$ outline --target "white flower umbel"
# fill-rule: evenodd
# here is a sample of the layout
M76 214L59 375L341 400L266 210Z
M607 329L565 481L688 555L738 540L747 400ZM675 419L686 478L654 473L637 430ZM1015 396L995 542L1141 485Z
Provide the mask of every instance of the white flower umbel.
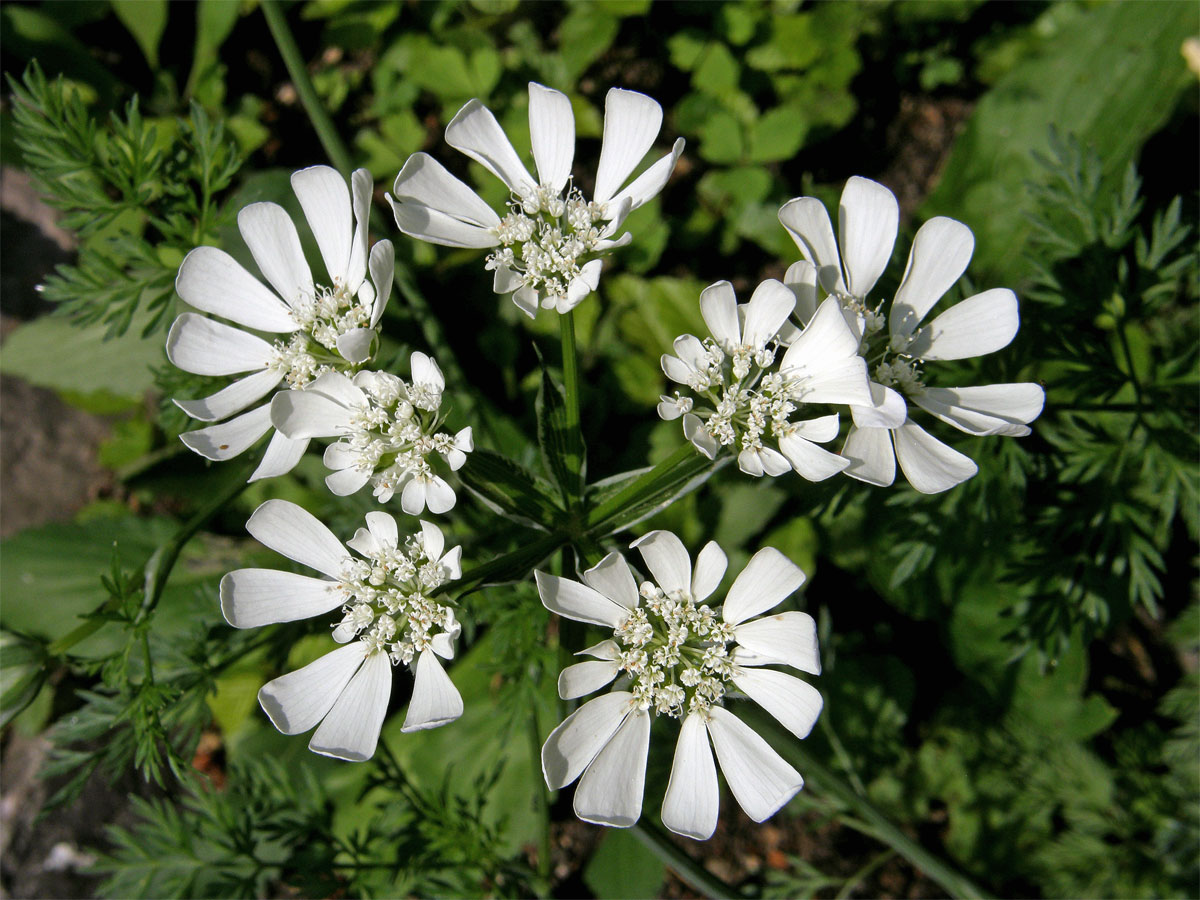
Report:
M627 828L640 817L652 716L683 720L661 815L665 826L676 832L701 841L711 836L718 820L719 790L711 748L739 805L754 821L765 821L803 786L801 775L724 705L734 691L756 702L800 739L809 734L824 703L819 693L802 679L764 666L785 665L813 674L821 673L815 623L806 613L792 611L763 616L801 586L805 574L773 547L759 550L735 580L719 609L705 602L721 583L728 562L714 541L702 548L694 568L685 547L673 533L655 530L634 542L653 580L638 584L622 555L613 552L584 574L585 584L535 571L542 604L558 615L612 629L612 637L580 653L592 659L564 669L558 683L563 699L577 698L617 681L616 689L584 704L553 730L542 749L543 774L550 789L558 789L580 778L573 805L581 820Z
M623 187L659 134L663 114L658 103L641 93L613 88L607 93L601 150L593 197L588 201L570 177L575 151L575 121L567 95L532 82L529 86L529 118L533 155L539 178L532 177L493 115L479 100L470 100L446 127L446 143L478 162L504 182L512 193L503 219L469 188L425 152L412 155L397 176L391 201L398 229L415 238L452 247L495 248L487 259L487 269L494 271L494 291L511 295L519 308L533 318L540 307L567 313L597 287L604 253L631 240L629 233L613 239L628 214L658 194L665 185L685 144L683 139L635 180Z
M845 185L839 209L841 255L826 208L814 197L795 198L780 208L779 217L805 258L790 269L785 279L797 294L801 319L814 307L819 286L838 300L860 340L859 351L871 366L871 402L851 405L853 424L841 453L850 461L845 474L881 486L893 483L897 459L906 478L917 490L928 494L946 490L973 476L978 469L972 460L933 437L909 417L909 402L967 434L1022 436L1031 432L1027 425L1040 414L1045 399L1042 387L1028 382L974 387L938 387L926 384L926 363L985 355L1009 345L1019 327L1017 297L1008 289L993 289L971 296L941 313L923 328L920 323L965 271L973 252L974 239L968 226L943 216L930 219L917 231L900 286L885 313L885 302L867 298L889 261L897 233L898 207L894 196L884 185L856 176Z
M844 469L849 461L816 445L833 439L838 433L837 413L806 420L793 420L806 404L843 404L871 402L865 364L858 354L858 341L834 300L823 306L784 350L780 334L795 306L797 297L782 283L770 279L760 284L747 304L738 305L730 282L718 282L705 289L700 298L701 312L713 338L703 340L683 334L673 342L676 355L662 355L661 362L665 375L691 392L662 397L657 409L661 418L671 420L681 417L685 435L702 453L712 459L726 445L738 454L739 467L746 474L778 476L792 469L811 481L822 480Z
M402 509L410 515L420 515L427 507L431 513L442 514L453 507L457 497L448 483L435 472L431 462L439 455L451 471L458 471L473 449L472 428L467 426L455 434L437 431L445 419L440 410L445 381L434 360L419 351L411 355L411 382L385 372L361 371L351 379L338 372L327 372L314 381L307 391L277 393L272 403L271 420L279 432L292 440L337 437L324 453L325 466L335 471L325 481L332 492L344 497L371 483L375 497L385 503L399 490Z
M296 227L282 207L270 202L251 203L238 214L239 229L271 291L220 248L205 246L192 250L182 262L176 282L177 293L192 307L233 322L239 328L189 312L179 316L171 328L166 347L170 362L187 372L216 376L244 376L204 400L174 401L192 417L217 424L181 435L185 445L206 458L223 461L242 453L271 428L269 403L244 411L280 386L303 390L325 371L355 371L371 356L378 326L392 286L394 252L390 241L382 240L368 250L368 220L373 182L365 168L353 172L349 190L343 177L330 167L318 166L295 172L290 180L322 255L328 277L326 283L316 283L304 257ZM251 480L282 474L296 465L308 444L276 433ZM272 342L241 328L278 335Z
M340 609L342 618L333 623L332 639L343 645L306 666L269 682L258 693L260 704L278 730L291 736L317 727L308 746L317 753L357 762L372 757L390 696L393 664L409 666L414 673L413 693L402 730L407 732L437 727L459 718L463 709L462 699L438 659L452 659L460 627L451 609L430 596L448 582L461 577L461 547L445 551L443 533L434 525L421 521L421 532L401 541L394 518L382 512L366 513L366 523L345 546L317 519L295 504L271 499L258 507L247 524L248 531L266 547L322 573L322 578L262 568L237 569L224 576L220 585L221 610L233 627L248 628L324 615Z

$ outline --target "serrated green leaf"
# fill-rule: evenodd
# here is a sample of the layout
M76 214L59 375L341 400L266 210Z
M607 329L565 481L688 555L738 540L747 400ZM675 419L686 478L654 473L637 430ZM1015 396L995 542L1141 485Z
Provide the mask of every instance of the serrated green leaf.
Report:
M482 499L504 513L526 522L546 527L563 514L551 489L518 463L486 449L476 449L471 455L469 462L458 473L465 485Z

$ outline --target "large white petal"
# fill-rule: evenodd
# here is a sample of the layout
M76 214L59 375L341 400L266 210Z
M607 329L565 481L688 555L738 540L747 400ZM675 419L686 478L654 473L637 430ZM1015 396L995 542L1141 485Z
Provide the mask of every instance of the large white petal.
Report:
M915 357L928 360L950 360L981 356L998 350L1008 345L1019 330L1018 302L1015 294L1007 289L1000 288L983 292L966 299L937 316L929 325L917 332L906 351Z
M693 712L685 718L680 730L661 814L663 824L672 831L697 840L706 840L712 836L718 820L720 795L715 766L706 728L702 716Z
M727 353L730 353L742 343L741 332L735 292L731 283L727 281L720 281L705 288L700 297L700 306L702 315L710 333Z
M795 378L796 372L791 370L788 374L790 379L789 388L794 398L806 403L816 403L866 405L871 403L871 392L866 363L862 357L853 356L841 360L830 361L818 370L807 366L807 374L801 378Z
M710 459L714 459L720 447L717 441L707 429L700 418L694 414L688 413L683 416L682 422L685 438L689 441L704 455Z
M325 481L326 485L335 496L349 496L355 493L367 484L373 472L369 469L360 469L356 467L346 467L326 476Z
M612 199L651 147L661 128L662 112L660 105L650 97L634 91L612 88L606 94L602 145L595 186L594 201L604 203Z
M368 262L369 219L374 183L369 171L364 168L354 170L351 176L351 184L354 228L346 276L346 285L356 292L363 281Z
M561 192L570 176L575 147L575 126L570 101L565 94L533 82L528 85L529 97L529 121L533 155L541 184L549 187L556 192Z
M446 481L439 476L434 476L429 479L426 489L426 504L430 512L436 515L443 514L453 508L456 503L456 496L454 491Z
M208 375L229 375L264 369L272 357L272 346L260 338L223 323L192 313L183 313L172 324L166 343L166 355L176 367L195 374Z
M613 601L597 590L575 581L535 570L535 578L541 600L548 610L574 620L615 628L629 615L629 609Z
M304 257L296 227L284 209L277 204L269 202L257 202L244 207L239 213L237 219L240 232L264 276L286 303L293 306L302 297L312 297L314 288L311 272Z
M970 229L960 222L944 217L935 217L926 222L918 231L914 240L903 279L894 297L889 314L889 331L892 336L907 336L915 330L923 318L964 273L973 253L974 239Z
M448 144L481 164L499 178L512 190L524 197L536 188L536 182L528 172L493 114L478 99L473 99L464 105L447 126L445 136Z
M723 621L736 625L750 618L775 607L802 585L806 577L803 571L775 548L764 547L753 556L743 571L739 574L730 588L723 607Z
M791 265L786 272L784 278L785 285L792 291L796 298L795 312L802 324L807 324L816 312L819 297L817 271L815 266L807 260L801 260Z
M414 686L402 732L409 732L434 728L455 720L461 716L464 708L461 696L432 650L425 650L417 658L414 675Z
M795 294L782 283L772 278L763 282L756 288L746 309L742 343L761 350L775 336L797 304Z
M669 152L655 162L624 189L615 195L608 201L610 214L614 207L619 208L628 201L630 211L639 207L658 195L667 183L685 146L685 138L677 138Z
M583 579L586 584L617 604L631 610L638 606L639 598L637 586L628 564L620 553L613 551L608 554L597 564L583 573Z
M793 434L808 441L824 443L832 440L837 436L839 429L839 416L836 412L828 415L792 423L795 427Z
M389 198L397 227L403 233L411 237L446 246L477 249L497 246L500 242L492 229L468 223L436 209L411 202L401 203Z
M630 546L638 549L645 563L660 588L666 593L677 592L688 593L691 587L692 573L691 559L681 540L671 532L657 529L633 541Z
M263 686L258 693L259 703L277 729L285 734L292 735L308 731L324 718L360 666L368 650L367 645L361 641L354 641L328 653L300 669L277 678Z
M280 372L270 369L263 369L233 383L206 398L188 401L176 399L172 401L191 417L204 421L214 421L223 419L244 409L267 394L282 380L283 376Z
M637 822L641 812L650 732L651 716L645 712L635 709L627 716L619 729L600 751L584 773L575 794L573 807L578 817L585 821L616 827L628 827Z
M296 504L285 500L273 499L265 502L258 507L247 522L246 530L262 544L286 557L315 569L335 579L340 579L342 563L349 555L343 545L320 520Z
M340 372L330 370L324 373L310 383L304 392L320 394L345 406L361 405L367 403L367 396L364 390L352 379ZM364 378L374 374L383 373L360 372L357 378Z
M353 678L341 693L309 742L309 749L320 754L349 761L365 761L373 755L391 694L392 680L391 664L387 652L377 651L369 654Z
M823 698L813 686L800 679L785 673L769 669L757 669L735 668L733 679L735 685L775 718L797 738L802 739L808 736L816 722L823 707Z
M802 788L803 780L799 773L785 761L758 735L733 714L720 707L713 707L708 727L722 771L739 805L753 821L761 822L770 817Z
M822 448L797 434L793 434L779 438L779 449L795 471L807 480L816 482L830 477L847 468L850 460Z
M837 243L827 210L820 201L812 197L800 197L789 201L780 208L778 218L793 239L804 258L816 268L822 282L828 285L829 289L842 291L846 289L843 281Z
M369 256L369 269L375 292L370 325L373 329L378 325L391 294L394 277L394 249L390 240L381 240L372 247Z
M422 152L411 155L395 179L393 206L405 206L414 204L434 210L463 223L485 230L499 224L501 218L469 186L454 176L432 157Z
M728 563L726 555L720 546L714 541L710 541L701 550L696 559L691 586L692 599L699 604L715 591L725 574Z
M302 457L309 444L308 439L293 440L276 431L271 437L261 461L248 480L252 482L266 478L280 476L292 470Z
M195 308L220 316L238 324L257 330L284 333L295 331L299 326L291 317L285 304L238 263L226 252L214 247L202 246L189 252L180 267L176 282L176 290L182 299Z
M574 699L596 691L613 681L619 670L619 665L616 661L590 660L569 666L562 670L558 679L558 694L563 699Z
M943 421L969 434L985 435L1023 436L1031 432L1026 423L1040 415L1044 402L1044 391L1038 384L1018 383L961 388L927 388L914 398L916 404Z
M330 166L313 166L293 173L290 180L310 228L314 235L328 274L332 282L346 284L354 227L350 192L343 176Z
M773 663L784 664L818 676L821 671L816 625L812 616L798 611L788 611L742 623L735 628L735 635L738 645L765 659L754 663L758 665L767 664L766 659Z
M918 425L910 421L893 431L896 454L901 469L912 486L921 493L937 493L948 489L972 477L977 471L977 466L972 460L933 437Z
M306 390L302 391L282 391L273 398L271 406L272 423L281 432L293 440L317 437L332 437L344 434L351 428L352 410L321 393Z
M899 210L895 196L884 185L855 175L848 180L841 196L839 211L840 243L849 293L858 298L866 297L888 264L897 234Z
M907 417L907 405L903 397L896 391L872 381L869 386L872 402L871 406L851 405L851 413L854 424L861 428L894 428L902 424Z
M888 486L893 483L895 475L895 457L893 449L890 430L885 428L858 428L852 426L841 452L843 456L850 460L850 464L845 470L846 474L859 480L879 486Z
M569 716L548 736L541 753L543 775L549 790L557 790L574 781L592 761L600 750L609 740L633 708L631 692L612 692L589 701Z
M857 356L860 341L845 320L838 299L829 296L820 306L806 327L786 351L780 366L781 372L791 377L802 377L821 374L828 366Z
M216 460L226 460L237 456L258 441L271 427L269 405L264 405L220 424L181 434L180 439L190 449L207 459Z
M326 613L342 605L344 598L333 582L299 574L270 569L246 568L228 572L220 581L220 601L223 616L234 628L247 628L308 618Z

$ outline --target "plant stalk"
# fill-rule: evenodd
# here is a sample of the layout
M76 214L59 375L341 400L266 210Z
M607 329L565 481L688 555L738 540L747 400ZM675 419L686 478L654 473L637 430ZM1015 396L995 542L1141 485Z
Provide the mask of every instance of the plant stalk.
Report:
M689 443L684 443L666 459L659 463L612 497L588 512L587 525L593 529L603 524L629 506L651 495L662 482L681 471L689 472L694 468L696 474L713 465L712 461L700 455L694 446Z
M704 897L712 900L736 896L735 891L711 874L674 844L666 834L656 825L643 820L631 827L630 832L682 880Z
M573 310L559 315L563 378L565 397L566 430L575 446L573 457L580 468L571 473L574 477L568 499L568 504L574 506L582 493L583 481L581 468L583 440L581 430L578 364L576 341L573 317Z

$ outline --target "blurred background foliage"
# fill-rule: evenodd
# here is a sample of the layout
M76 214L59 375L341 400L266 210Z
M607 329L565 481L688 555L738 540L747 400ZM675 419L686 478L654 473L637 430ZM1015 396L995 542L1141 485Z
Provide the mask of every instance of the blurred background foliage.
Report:
M533 79L568 93L578 121L577 173L594 172L605 92L613 84L649 93L665 107L663 143L682 135L689 145L667 190L628 221L636 240L611 263L598 296L577 310L591 479L665 458L682 438L652 412L664 382L657 361L675 335L701 328L697 299L704 284L729 278L743 295L799 257L775 216L783 200L809 193L834 208L844 179L856 173L884 181L900 198L903 230L879 296L895 290L915 227L934 214L963 219L977 235L968 288L1012 287L1022 299L1022 333L1002 355L953 365L944 383L1036 380L1047 388L1047 408L1028 439L958 439L981 473L962 487L935 497L850 482L750 481L728 470L637 529L672 528L693 548L718 539L736 571L756 546L775 545L815 576L801 603L821 621L826 708L808 750L911 835L992 891L1007 896L1193 896L1200 882L1197 541L1197 89L1183 44L1200 30L1194 3L763 2L309 0L283 7L320 99L380 197L410 153L425 149L499 204L504 188L444 145L443 125L472 96L490 105L521 152L528 153L527 82ZM142 612L155 550L244 473L206 466L177 442L186 420L165 398L206 394L205 381L165 366L163 332L179 308L173 274L191 246L215 242L248 263L232 218L250 200L273 199L294 210L287 173L326 160L256 2L6 2L0 23L8 90L0 116L2 164L27 171L79 241L78 256L43 279L58 314L23 323L6 340L0 368L116 420L99 454L115 488L72 522L29 530L3 542L3 721L27 733L52 727L64 803L97 766L114 777L133 765L178 798L137 800L138 825L116 832L98 867L107 896L594 894L603 897L675 895L662 863L628 835L573 824L560 803L549 827L565 861L548 876L530 861L546 826L531 799L530 732L552 727L556 660L532 587L492 588L468 599L481 623L453 672L468 712L455 727L400 738L395 716L383 732L394 752L367 768L334 763L277 734L258 713L254 693L268 676L321 654L320 624L237 636L218 617L215 589L222 572L270 556L244 537L244 519L268 495L298 501L348 535L369 504L326 494L318 459L241 494L189 543L150 616ZM480 443L536 468L534 409L540 378L534 340L556 355L552 317L530 323L491 293L477 254L407 241L381 215L376 231L397 243L400 291L385 317L385 365L414 347L435 352ZM807 790L764 830L728 809L713 844L687 847L747 896L872 895L937 891L831 794ZM522 539L474 502L454 511L468 561ZM219 737L222 763L206 782L189 774L200 735ZM62 655L54 647L82 623L96 632Z

